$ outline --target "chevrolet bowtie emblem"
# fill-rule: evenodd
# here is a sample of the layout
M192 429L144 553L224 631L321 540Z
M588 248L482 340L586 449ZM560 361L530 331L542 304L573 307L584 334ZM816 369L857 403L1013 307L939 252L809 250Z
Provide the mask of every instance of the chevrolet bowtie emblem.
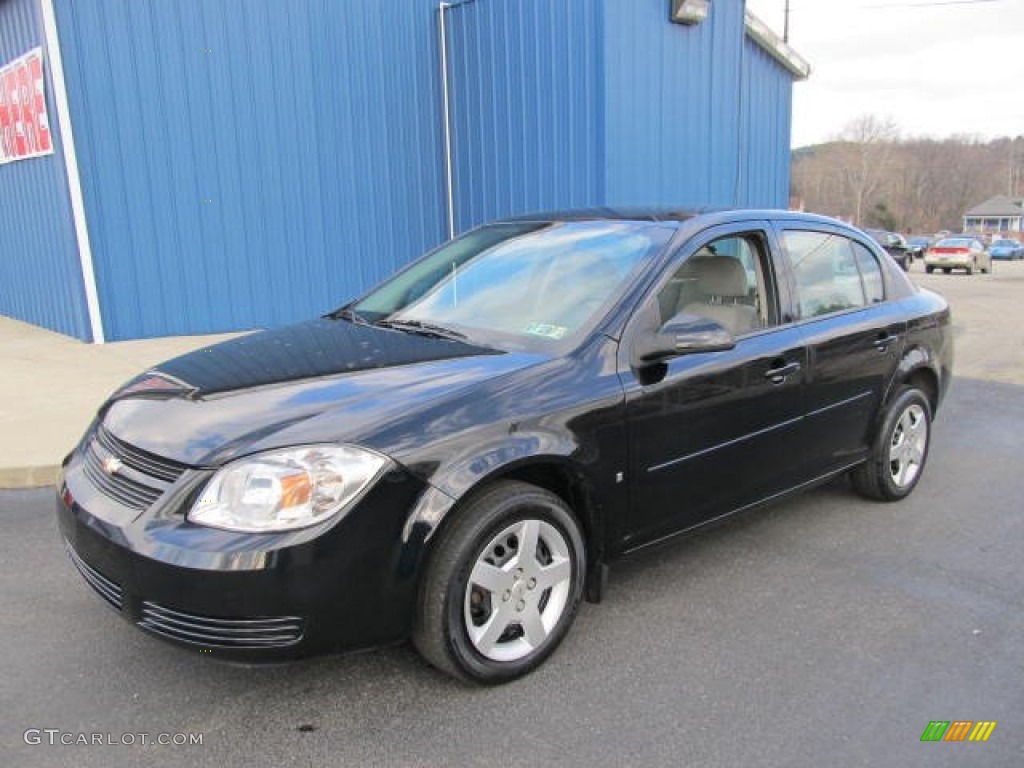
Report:
M107 456L102 463L102 467L105 472L110 475L116 474L123 466L123 462L114 456Z

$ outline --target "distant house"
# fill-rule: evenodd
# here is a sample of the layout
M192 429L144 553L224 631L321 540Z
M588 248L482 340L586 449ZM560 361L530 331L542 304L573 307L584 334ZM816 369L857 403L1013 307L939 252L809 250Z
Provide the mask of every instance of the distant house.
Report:
M963 218L964 232L995 233L1024 233L1024 198L998 195L966 211Z

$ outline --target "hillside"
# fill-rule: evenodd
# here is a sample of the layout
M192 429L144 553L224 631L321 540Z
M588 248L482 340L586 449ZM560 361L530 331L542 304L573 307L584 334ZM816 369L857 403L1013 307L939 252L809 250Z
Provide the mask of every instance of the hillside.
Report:
M981 142L967 137L954 137L942 140L924 139L899 139L891 124L881 124L868 117L869 130L849 130L837 141L793 149L791 194L802 201L807 210L834 216L859 224L910 233L929 233L944 229L960 231L963 211L997 194L1021 195L1024 191L1024 137Z

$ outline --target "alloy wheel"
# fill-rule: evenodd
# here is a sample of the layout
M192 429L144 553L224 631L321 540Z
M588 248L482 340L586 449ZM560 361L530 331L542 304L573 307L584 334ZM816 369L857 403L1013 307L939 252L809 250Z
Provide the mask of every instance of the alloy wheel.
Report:
M889 470L893 483L901 489L912 485L921 468L927 447L928 433L928 423L924 409L919 404L911 404L901 415L892 433L889 448Z

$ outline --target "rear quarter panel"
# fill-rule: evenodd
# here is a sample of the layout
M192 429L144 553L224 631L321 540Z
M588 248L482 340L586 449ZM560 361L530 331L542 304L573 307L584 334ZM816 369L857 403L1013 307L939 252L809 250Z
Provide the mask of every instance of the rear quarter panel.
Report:
M901 359L885 401L892 397L902 384L919 371L926 371L934 377L936 388L933 406L937 409L946 395L952 379L954 354L951 311L945 298L925 289L918 289L915 293L899 302L899 306L905 313L907 324L906 340L901 355Z

